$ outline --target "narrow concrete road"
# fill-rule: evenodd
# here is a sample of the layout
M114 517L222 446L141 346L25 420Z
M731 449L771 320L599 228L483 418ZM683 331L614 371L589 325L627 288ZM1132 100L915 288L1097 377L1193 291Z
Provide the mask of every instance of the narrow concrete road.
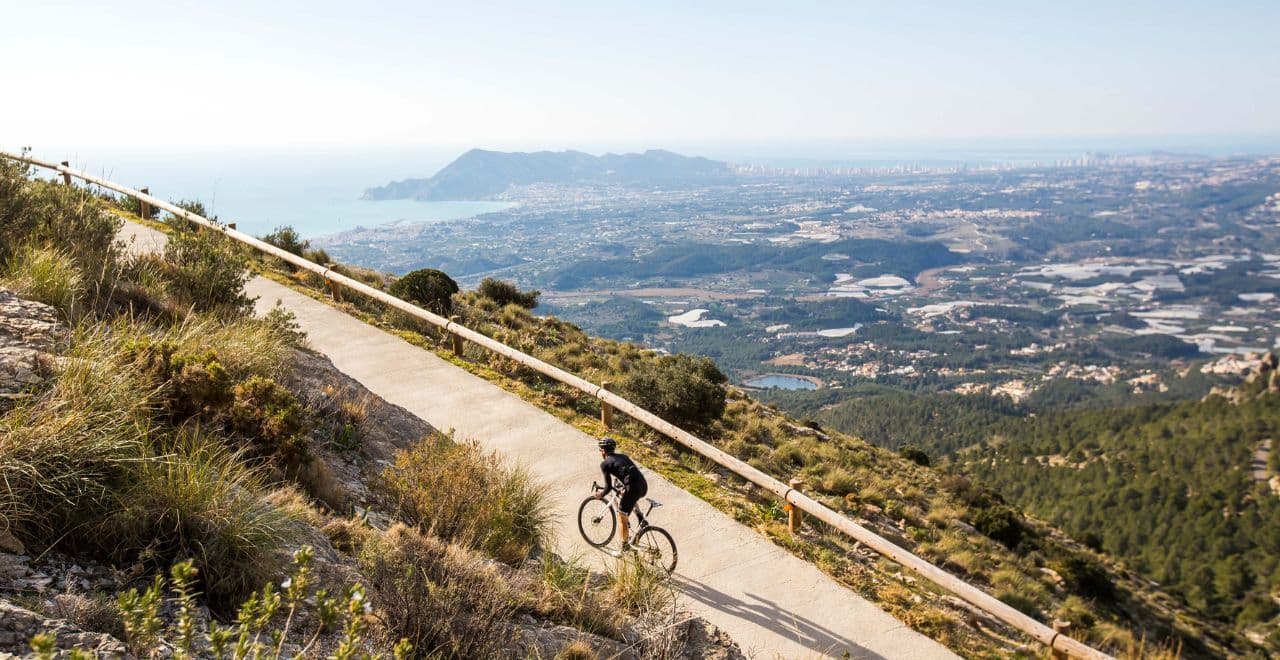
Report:
M653 523L669 530L681 553L674 581L683 607L725 630L753 658L851 657L856 658L953 658L955 654L913 630L810 565L658 475L646 470L651 496L665 505L654 512ZM555 517L558 551L602 569L615 560L583 542L576 526L577 507L600 475L596 440L506 391L392 335L364 323L336 309L260 276L248 282L248 293L256 298L260 315L279 302L295 314L312 347L328 356L338 368L381 397L414 413L438 429L454 431L456 438L472 440L527 468L548 486ZM130 224L121 234L138 249L153 249L163 242L164 235Z

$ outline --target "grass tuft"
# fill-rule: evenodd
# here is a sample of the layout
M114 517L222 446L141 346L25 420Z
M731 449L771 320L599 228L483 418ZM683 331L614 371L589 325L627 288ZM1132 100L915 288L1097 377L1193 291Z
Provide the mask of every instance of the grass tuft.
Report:
M400 519L442 539L481 549L504 563L519 564L549 535L551 519L544 487L536 483L526 470L505 466L495 453L486 453L473 443L456 444L441 435L426 439L399 453L394 466L385 471L382 485L390 505Z
M13 290L23 297L50 305L59 311L66 320L72 320L87 289L84 279L70 255L61 250L25 246L18 249L10 256L0 277L0 285Z

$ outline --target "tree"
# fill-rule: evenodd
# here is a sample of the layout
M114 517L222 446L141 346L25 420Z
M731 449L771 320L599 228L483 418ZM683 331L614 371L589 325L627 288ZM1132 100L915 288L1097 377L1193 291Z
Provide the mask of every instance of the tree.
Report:
M457 283L444 272L428 268L413 271L394 282L390 288L392 294L421 306L436 314L447 316L452 310L452 296L460 290Z

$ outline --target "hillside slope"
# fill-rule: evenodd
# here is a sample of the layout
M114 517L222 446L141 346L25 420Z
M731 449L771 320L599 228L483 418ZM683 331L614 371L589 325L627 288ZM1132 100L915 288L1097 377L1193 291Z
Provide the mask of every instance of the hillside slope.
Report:
M953 469L993 486L1012 501L1126 563L1210 617L1246 633L1275 652L1280 652L1280 484L1276 461L1250 468L1263 448L1280 433L1280 393L1266 386L1274 356L1257 370L1254 383L1198 401L1131 408L1053 413L1001 427L1001 435L955 456Z
M234 646L255 657L665 657L743 657L724 635L679 611L663 581L634 561L602 574L548 552L545 489L475 445L455 443L406 411L381 400L310 351L290 315L274 307L260 320L249 315L245 253L215 232L198 233L177 221L162 252L131 250L114 240L120 222L103 201L84 189L28 179L26 170L0 163L0 460L0 655L77 649L138 656L225 657Z
M1144 656L1177 647L1190 657L1218 657L1243 652L1249 642L1190 610L1124 568L1016 509L977 482L944 474L846 435L803 424L724 386L724 378L709 360L684 356L661 356L635 345L589 337L575 326L555 318L536 317L509 296L494 297L482 290L453 295L450 309L469 327L596 382L611 381L620 392L780 479L802 478L804 490L902 546L909 548L1043 621L1070 620L1073 635L1122 655ZM678 485L735 516L786 549L810 561L914 627L966 656L1006 655L1036 649L1007 628L822 527L808 527L798 537L786 533L785 515L778 503L697 457L689 455L641 425L625 423L610 432L620 437L624 450ZM598 400L549 381L507 359L471 347L463 358L452 360L591 433L600 433ZM447 354L447 342L430 328L354 296L339 305L348 312L390 329L411 342ZM280 272L278 279L322 296L321 283L308 274ZM376 286L387 287L387 276L344 266L344 272Z

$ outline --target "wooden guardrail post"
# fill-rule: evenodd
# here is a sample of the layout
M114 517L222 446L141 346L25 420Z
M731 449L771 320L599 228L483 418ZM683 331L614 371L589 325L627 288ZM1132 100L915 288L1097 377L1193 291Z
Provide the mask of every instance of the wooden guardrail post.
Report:
M615 410L613 406L607 402L601 401L601 421L603 428L607 430L613 427ZM600 386L600 390L610 391L611 385L610 381L603 381Z
M784 501L784 509L787 511L788 519L787 525L789 534L795 535L802 522L802 514L796 506L789 502ZM803 483L800 479L794 478L789 481L788 487L793 490L799 490Z
M1067 621L1055 619L1052 623L1053 630L1057 633L1064 636L1068 634L1071 624ZM1051 646L1051 653L1053 660L1068 660L1069 654L1065 651Z
M65 185L70 186L72 185L72 178L70 172L62 172L62 177ZM64 167L69 168L69 161L62 161L60 164Z
M341 285L336 280L329 278L326 274L325 281L330 290L332 299L338 302L342 302L342 294ZM332 269L337 265L331 263L325 265L326 269Z
M150 218L150 205L145 201L140 200L140 216L144 221ZM149 195L149 188L144 187L139 190L144 194Z
M456 333L450 331L450 337L451 349L455 356L460 358L464 356L464 341L462 337ZM453 315L449 317L450 322L457 324L460 317L457 315Z

